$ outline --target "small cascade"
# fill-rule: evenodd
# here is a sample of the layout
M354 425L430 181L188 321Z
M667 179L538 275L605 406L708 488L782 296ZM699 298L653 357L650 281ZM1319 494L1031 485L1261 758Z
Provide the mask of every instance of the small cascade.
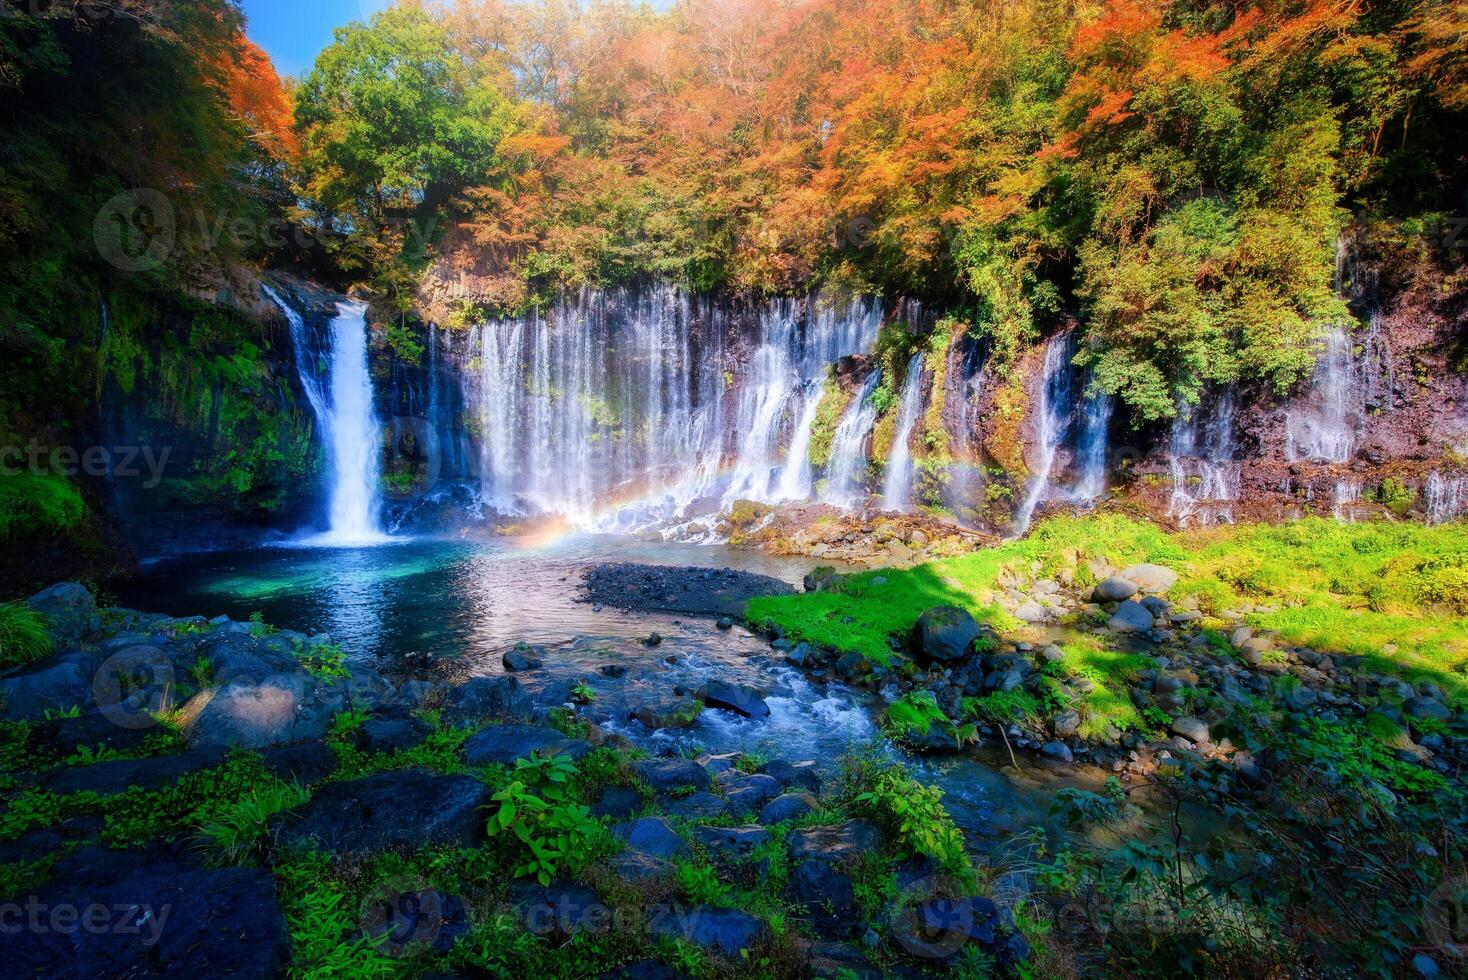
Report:
M1086 401L1082 414L1077 461L1080 479L1072 496L1077 502L1092 502L1104 495L1107 489L1107 457L1110 427L1114 408L1114 397L1098 391Z
M1324 350L1317 364L1313 386L1307 404L1290 406L1286 422L1286 458L1292 462L1306 460L1329 463L1347 463L1353 458L1359 426L1364 419L1365 405L1358 379L1349 334L1341 326L1332 326L1326 333Z
M1333 515L1336 520L1346 523L1354 523L1357 517L1356 510L1361 501L1362 486L1360 482L1347 479L1341 479L1336 482L1334 491L1333 510Z
M875 423L878 409L873 397L881 381L881 371L873 371L843 416L834 434L831 458L826 476L826 484L822 497L822 501L844 508L853 509L861 505L866 495L865 481L868 458L867 445Z
M330 322L328 347L323 352L313 341L302 318L275 290L262 284L262 289L284 313L290 328L299 378L329 450L331 485L328 532L310 543L343 546L377 543L384 539L378 523L381 432L374 410L374 392L368 368L366 304L349 300L337 304L338 315Z
M978 436L983 424L984 389L987 381L987 346L966 336L950 346L945 367L943 391L934 395L943 399L942 419L955 464L944 487L944 502L958 514L971 513L981 499L986 482L982 461L982 450Z
M1181 403L1173 425L1169 460L1173 484L1173 491L1169 513L1184 527L1195 524L1231 523L1234 518L1231 504L1238 499L1241 471L1234 459L1234 395L1232 389L1224 389L1214 397L1205 422L1199 423L1208 399L1199 408Z
M1424 503L1428 525L1436 526L1456 521L1468 511L1468 478L1461 476L1447 477L1439 471L1434 471L1429 477L1425 486Z
M803 394L803 407L779 482L776 495L780 501L802 501L813 497L813 471L809 456L819 409L825 397L825 384L814 382L807 385Z
M897 419L893 445L889 455L882 504L884 511L905 512L911 509L913 463L910 442L922 407L923 393L922 379L923 355L917 352L909 363Z
M1046 344L1038 403L1035 407L1035 415L1038 421L1037 440L1038 460L1026 499L1016 517L1015 530L1021 535L1028 531L1036 509L1048 498L1056 459L1073 419L1072 390L1072 362L1074 354L1071 334L1051 338Z

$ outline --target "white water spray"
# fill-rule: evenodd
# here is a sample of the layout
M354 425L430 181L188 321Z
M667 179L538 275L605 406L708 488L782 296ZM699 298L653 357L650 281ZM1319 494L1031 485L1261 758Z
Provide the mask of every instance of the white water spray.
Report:
M923 355L917 352L911 359L900 405L893 445L889 454L882 505L884 510L895 512L905 512L911 508L912 477L912 458L910 442L922 405L923 390L922 385Z
M862 503L866 496L865 473L868 460L867 443L876 420L877 408L873 397L881 381L881 373L879 369L870 375L845 413L834 434L832 450L822 501L852 510Z

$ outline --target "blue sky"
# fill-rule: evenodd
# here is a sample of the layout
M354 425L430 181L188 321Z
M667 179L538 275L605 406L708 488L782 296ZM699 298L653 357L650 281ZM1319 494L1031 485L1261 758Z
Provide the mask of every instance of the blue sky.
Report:
M269 54L282 75L302 75L311 67L317 54L332 41L332 29L358 19L363 20L389 5L390 0L242 0L242 7L248 17L248 36ZM658 9L670 8L674 0L649 0L651 6Z
M279 72L285 75L300 75L310 68L320 50L331 42L333 28L366 17L388 5L388 0L243 0L242 5L248 19L248 35L271 56Z

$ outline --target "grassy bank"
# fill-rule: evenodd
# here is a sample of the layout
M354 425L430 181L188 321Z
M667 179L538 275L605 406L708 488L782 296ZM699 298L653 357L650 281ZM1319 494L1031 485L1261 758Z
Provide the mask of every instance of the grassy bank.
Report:
M1000 606L1001 583L1011 578L1072 577L1080 585L1095 579L1089 561L1098 558L1116 567L1147 561L1170 566L1181 575L1168 597L1176 603L1195 597L1201 610L1221 626L1223 612L1238 611L1249 626L1277 632L1286 643L1366 657L1379 669L1430 677L1448 689L1462 693L1468 658L1468 525L1428 528L1413 524L1342 524L1318 518L1277 526L1247 525L1168 533L1152 525L1116 515L1056 518L1041 524L1025 540L904 571L884 570L846 578L839 591L755 600L748 610L752 623L778 625L791 639L859 653L880 664L891 661L891 636L904 636L924 610L944 603L963 607L1004 631L1021 626Z

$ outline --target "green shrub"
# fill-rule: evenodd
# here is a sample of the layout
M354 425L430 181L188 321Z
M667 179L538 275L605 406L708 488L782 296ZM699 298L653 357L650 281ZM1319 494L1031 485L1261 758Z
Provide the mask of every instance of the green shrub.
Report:
M0 541L11 541L26 535L57 535L76 529L86 516L87 508L80 494L70 481L59 475L24 472L12 474L0 473Z
M256 851L270 818L305 803L310 793L300 786L272 779L236 799L221 803L208 818L200 830L200 837L222 862L228 864L240 863Z
M52 640L43 616L20 603L0 604L0 668L19 666L41 659L52 651Z

